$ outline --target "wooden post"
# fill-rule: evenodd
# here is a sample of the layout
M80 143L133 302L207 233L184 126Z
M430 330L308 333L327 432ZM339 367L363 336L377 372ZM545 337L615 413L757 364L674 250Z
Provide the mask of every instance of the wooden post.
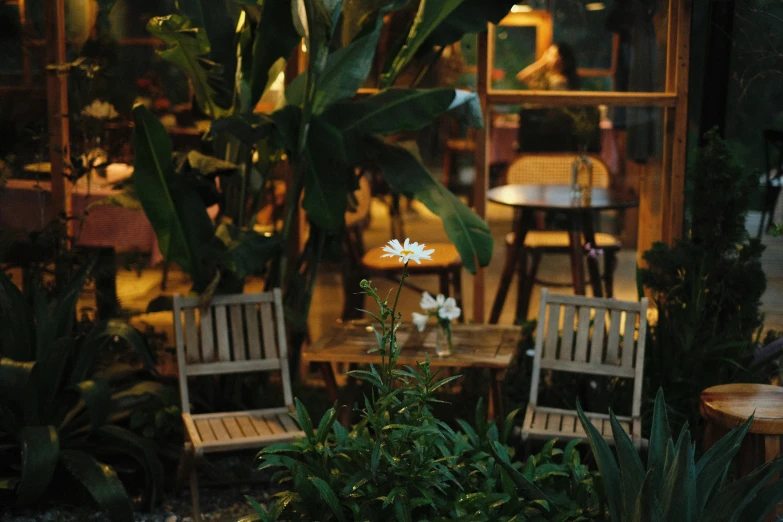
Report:
M482 219L486 219L487 193L489 182L489 155L490 133L491 126L489 104L487 98L489 49L487 31L477 34L477 93L481 104L484 126L475 133L476 144L474 158L475 173L474 196L475 211ZM484 269L479 268L474 278L473 307L473 318L475 323L484 323L485 279ZM497 244L495 250L499 250Z
M66 191L64 173L66 161L70 154L69 143L68 99L67 82L68 68L66 64L65 17L65 0L47 0L44 4L45 35L46 43L48 124L49 144L49 158L51 163L52 209L57 217L70 215L70 198Z

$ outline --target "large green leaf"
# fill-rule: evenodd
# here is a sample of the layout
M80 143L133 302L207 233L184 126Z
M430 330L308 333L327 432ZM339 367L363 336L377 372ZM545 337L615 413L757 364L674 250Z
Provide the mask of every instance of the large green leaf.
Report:
M243 61L247 60L252 63L249 77L251 106L255 107L269 81L269 71L278 59L282 58L287 60L300 40L293 23L290 2L284 1L264 1L260 20L255 30L253 45L252 61L250 56L242 56Z
M133 179L142 206L156 233L160 249L166 259L177 263L193 280L196 287L202 288L207 285L212 275L201 265L201 250L212 242L214 231L210 218L196 191L176 176L173 168L170 142L164 126L141 104L133 108L134 124L133 143L135 155Z
M783 499L783 480L778 479L761 489L755 496L752 502L747 505L742 511L737 520L741 522L763 522L766 518Z
M8 275L0 270L0 357L7 357L19 361L26 361L33 360L35 356L34 334L34 324L28 314L28 309L23 294L13 283Z
M164 393L165 387L162 383L155 381L143 381L135 384L127 389L115 392L111 396L109 423L115 423L120 420L129 416L133 410L153 400L159 399L162 393Z
M422 0L418 11L405 43L394 59L388 71L382 75L381 87L387 87L391 86L433 31L461 4L464 0Z
M654 476L653 470L649 470L646 475L640 489L638 490L633 512L629 517L623 520L638 522L664 522L664 514L659 502L655 495L655 490L652 483Z
M623 520L622 497L622 483L620 473L615 458L606 441L600 433L586 416L579 401L577 399L577 413L581 423L587 433L593 455L598 465L606 493L608 506L612 520Z
M428 39L427 44L437 46L444 46L456 42L467 34L485 32L489 23L497 24L507 15L514 4L520 0L463 0L460 5L451 12L434 30Z
M742 425L733 429L710 448L700 459L696 466L696 480L698 491L697 508L699 512L704 510L710 499L722 486L729 469L730 463L739 450L742 442L753 421L753 415Z
M204 29L209 45L209 60L221 65L222 71L221 77L227 85L233 85L235 76L237 57L235 41L235 31L240 10L234 2L207 0L178 0L177 6L182 14L192 21L193 26Z
M37 378L38 390L42 399L45 404L53 404L62 390L63 378L65 372L69 365L69 359L73 352L74 348L74 341L72 337L62 337L57 341L52 349L48 352L46 356L39 358L37 372L35 372ZM56 422L51 417L47 422Z
M81 451L71 450L63 450L60 457L60 461L64 470L76 481L84 487L98 506L106 512L112 522L133 522L133 506L121 482L112 468L95 460L92 456Z
M312 119L308 135L308 146L304 151L307 168L304 181L304 196L302 205L312 222L321 228L330 231L336 231L344 225L344 216L346 211L349 188L350 174L345 157L345 150L341 133L329 124L317 117Z
M432 176L415 156L406 149L396 145L376 141L376 157L385 178L394 191L419 200L430 210L441 218L446 233L457 249L462 259L464 267L472 273L476 272L479 266L487 266L492 259L493 241L489 227L484 221Z
M228 249L224 255L223 264L241 278L253 274L258 274L264 271L268 262L280 252L283 246L282 238L278 235L265 236L252 231L246 231L237 240L233 240L227 245Z
M667 445L671 439L671 435L666 408L663 390L659 388L657 392L653 410L652 422L648 450L647 470L652 469L655 475L652 481L653 485L656 489L656 494L660 494L659 485L662 484L667 450Z
M719 495L714 498L698 519L698 522L746 522L745 519L739 519L740 515L746 507L752 504L756 496L765 486L772 477L780 473L783 469L783 457L779 457L764 464L749 474L722 489ZM762 500L766 502L770 499L766 498Z
M623 509L624 514L630 519L636 507L638 490L640 490L645 479L645 470L640 458L629 436L619 423L615 415L610 412L610 422L616 446L618 461L622 483Z
M344 133L367 134L381 134L385 135L399 132L417 130L431 124L438 116L461 107L467 109L461 115L465 116L468 123L479 128L482 124L481 108L476 94L448 89L434 89L422 90L390 88L368 97L355 101L337 102L324 114L324 118Z
M22 474L17 491L17 500L19 504L28 504L37 500L44 492L49 485L54 474L58 460L60 451L58 434L54 426L25 426L20 433L21 442Z
M365 81L371 68L380 33L381 25L379 20L374 30L352 42L347 46L330 53L327 57L326 62L319 80L314 102L313 113L320 114L334 102L352 97ZM296 77L286 89L286 100L290 105L302 106L304 102L304 89L307 72Z
M209 81L209 69L217 66L205 58L210 52L210 44L205 31L193 26L190 20L182 15L173 14L168 16L151 18L146 28L151 34L167 43L170 47L157 53L165 60L171 63L183 71L190 80L198 103L201 109L212 118L217 118L230 114L230 109L217 103L219 94L213 83Z
M254 113L250 114L233 115L213 121L211 125L211 132L216 133L228 133L248 145L256 144L260 140L269 136L275 128L275 122L271 117L264 114L259 114Z
M125 322L120 320L105 320L96 324L84 339L71 373L69 383L75 384L85 380L93 368L99 354L112 340L123 340L140 358L147 369L155 371L156 355L138 330Z
M683 443L679 446L672 465L664 479L663 490L660 500L667 520L680 520L684 522L693 522L697 514L696 475L694 457L694 448L690 441L690 433L686 432Z
M70 389L77 393L80 400L76 407L70 411L59 428L64 435L80 428L95 431L101 426L107 423L111 409L111 391L107 382L102 380L90 380L80 382ZM85 425L85 420L90 423Z

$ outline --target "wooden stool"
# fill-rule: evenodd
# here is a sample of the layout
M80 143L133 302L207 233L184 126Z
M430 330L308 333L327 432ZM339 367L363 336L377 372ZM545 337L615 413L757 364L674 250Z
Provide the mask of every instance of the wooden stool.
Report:
M702 392L700 407L701 415L707 422L704 441L706 451L729 431L745 422L751 415L755 415L753 422L743 442L739 453L738 470L740 476L745 476L765 462L771 461L779 455L781 450L780 437L783 433L783 387L769 385L736 383L710 387ZM766 520L774 521L777 515L783 514L783 510L780 504Z
M420 264L413 262L408 265L408 271L410 275L437 275L439 279L439 292L447 296L454 297L457 302L458 306L462 307L461 296L461 278L462 260L455 246L450 243L427 243L425 247L435 249L431 260L422 260ZM394 257L380 257L385 253L380 246L366 252L362 259L363 268L370 273L376 273L393 280L397 280L401 274L403 265ZM406 282L406 285L420 292L420 288ZM461 323L464 319L464 313L460 318Z

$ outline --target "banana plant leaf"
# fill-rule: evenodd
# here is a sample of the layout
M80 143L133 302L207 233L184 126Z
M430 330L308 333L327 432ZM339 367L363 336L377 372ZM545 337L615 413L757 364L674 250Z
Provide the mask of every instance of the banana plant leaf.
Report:
M441 218L447 235L459 252L465 268L475 274L479 266L487 266L492 259L493 241L488 225L477 215L431 175L414 154L402 147L373 139L371 146L385 178L394 191L419 200L429 209Z
M262 8L261 17L255 29L252 50L252 60L246 60L251 69L243 71L245 75L245 80L249 82L250 94L250 103L253 108L261 97L269 81L269 71L276 62L282 58L287 60L300 40L299 36L294 27L290 2L282 1L264 1ZM243 65L245 61L245 55L243 55Z
M464 0L422 0L414 22L410 30L406 41L392 62L389 70L381 76L381 88L391 87L402 72L431 34Z
M169 62L184 72L190 80L199 106L204 112L213 118L217 118L230 114L230 106L226 106L226 98L232 99L233 93L233 86L229 87L210 79L210 75L214 76L217 65L206 58L210 51L210 44L206 32L202 29L194 26L187 17L176 14L152 18L147 25L147 30L154 36L169 44L169 48L158 52L161 58ZM232 91L226 97L228 88ZM217 102L220 96L222 105Z
M489 23L498 24L519 0L463 0L460 5L451 12L432 32L427 41L426 45L435 46L444 46L459 41L465 34L485 32Z
M476 94L452 89L432 89L422 90L391 88L357 101L336 103L322 116L342 132L348 134L379 134L386 135L399 132L417 130L431 124L435 118L444 114L454 115L467 124L477 128L483 126L480 103Z
M195 288L205 288L213 275L201 264L202 249L211 242L214 236L213 225L196 191L175 174L172 159L170 140L163 125L141 104L133 108L134 124L133 143L135 155L133 179L140 202L156 233L159 246L166 260L175 262L192 277Z

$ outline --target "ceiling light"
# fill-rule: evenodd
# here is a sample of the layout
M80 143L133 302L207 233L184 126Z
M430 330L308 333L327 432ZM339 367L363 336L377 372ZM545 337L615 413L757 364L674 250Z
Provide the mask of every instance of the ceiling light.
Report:
M514 5L511 9L512 14L513 13L521 13L532 12L533 10L531 6L524 4L517 4L519 5Z
M585 7L587 11L598 11L606 9L606 5L602 2L593 2L586 4L586 6Z

